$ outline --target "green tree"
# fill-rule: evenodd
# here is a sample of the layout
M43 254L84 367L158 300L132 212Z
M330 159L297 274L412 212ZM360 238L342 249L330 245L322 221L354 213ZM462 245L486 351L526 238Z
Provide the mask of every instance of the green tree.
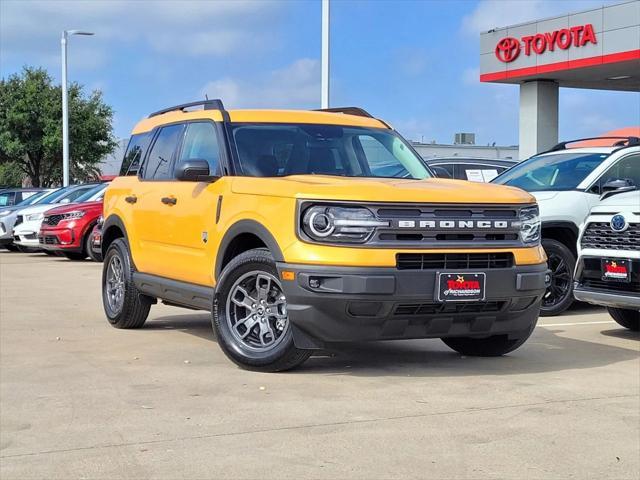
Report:
M62 116L61 87L54 84L48 73L42 68L25 67L22 72L0 80L0 165L11 164L18 167L29 179L33 186L52 186L62 183ZM99 175L99 164L104 156L112 152L116 145L112 130L112 108L103 102L101 91L94 91L86 96L81 85L72 82L69 87L70 176L72 181L79 182L94 179Z

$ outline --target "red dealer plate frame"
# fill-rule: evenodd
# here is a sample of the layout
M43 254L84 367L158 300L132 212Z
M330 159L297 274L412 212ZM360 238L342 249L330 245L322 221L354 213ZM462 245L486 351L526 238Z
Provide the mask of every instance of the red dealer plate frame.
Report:
M457 302L480 302L485 301L486 293L486 272L437 272L436 295L437 301L442 303ZM449 281L459 282L460 277L467 283L478 282L479 292L471 294L469 290L476 290L469 288L464 288L453 290L449 288Z
M610 258L602 258L601 261L601 272L603 281L607 282L630 283L631 281L632 262L630 259ZM619 277L613 276L618 272L614 272L608 276L607 275L608 270L607 266L611 267L613 263L617 267L621 267L625 269L626 273L624 277ZM624 274L620 271L620 275Z

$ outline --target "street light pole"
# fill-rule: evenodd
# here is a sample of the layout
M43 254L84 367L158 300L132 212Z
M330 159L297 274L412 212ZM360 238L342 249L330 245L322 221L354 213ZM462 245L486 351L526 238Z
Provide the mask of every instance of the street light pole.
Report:
M330 44L329 40L330 26L330 13L329 0L322 0L322 29L321 76L321 109L329 108L329 74Z
M76 30L64 30L61 39L62 73L62 122L63 150L63 187L69 186L69 159L68 104L67 60L67 45L68 37L72 35L95 35L91 32Z

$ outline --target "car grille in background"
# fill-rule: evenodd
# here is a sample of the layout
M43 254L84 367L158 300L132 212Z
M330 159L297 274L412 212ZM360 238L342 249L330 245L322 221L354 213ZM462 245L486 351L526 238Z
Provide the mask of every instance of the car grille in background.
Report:
M24 219L23 215L17 215L16 220L14 224L14 227L22 223Z
M640 250L640 224L636 223L631 223L625 232L615 232L611 230L610 223L606 222L591 222L588 226L583 235L581 242L581 248L611 249L624 250Z
M499 312L504 306L506 302L484 302L480 303L476 302L444 303L416 303L398 304L394 311L394 316L413 316L426 315L449 314L462 314L466 313L475 314L485 312Z
M427 253L423 254L401 253L396 255L396 265L399 270L463 269L485 269L508 268L512 267L514 263L514 258L512 253L506 252L501 253L451 253L437 254Z
M51 245L55 245L59 244L58 238L54 236L40 236L39 239L39 243L42 244Z
M50 226L54 226L58 225L60 221L64 218L64 215L59 214L61 215L56 215L46 216L43 220L43 224L49 225Z

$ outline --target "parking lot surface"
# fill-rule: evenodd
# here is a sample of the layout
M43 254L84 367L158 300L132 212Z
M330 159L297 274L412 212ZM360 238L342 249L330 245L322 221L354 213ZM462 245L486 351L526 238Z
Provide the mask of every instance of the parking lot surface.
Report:
M621 328L601 309L578 305L561 317L542 318L532 338L519 350L503 358L461 357L436 340L349 345L316 355L296 371L280 374L264 374L242 371L224 357L212 336L209 314L156 305L142 330L115 330L104 319L100 295L101 264L1 251L0 260L0 478L322 478L639 478L640 474L640 368L638 335Z

